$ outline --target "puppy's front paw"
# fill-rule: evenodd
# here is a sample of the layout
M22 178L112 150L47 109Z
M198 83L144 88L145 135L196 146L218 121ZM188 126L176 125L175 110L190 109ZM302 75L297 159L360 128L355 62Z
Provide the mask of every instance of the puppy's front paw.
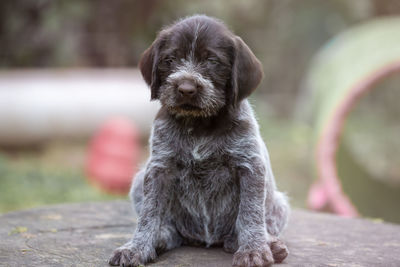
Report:
M278 239L270 243L270 247L272 252L275 263L280 263L287 257L289 252L287 246L280 240Z
M269 247L263 247L265 248L246 250L241 251L240 249L235 253L233 259L233 264L231 264L235 267L265 267L270 266L274 263L274 259L271 251Z
M125 245L116 249L113 253L109 260L109 264L113 266L134 267L141 266L150 261L154 260L156 257L156 253L154 249L148 248L137 249L135 246L129 245Z

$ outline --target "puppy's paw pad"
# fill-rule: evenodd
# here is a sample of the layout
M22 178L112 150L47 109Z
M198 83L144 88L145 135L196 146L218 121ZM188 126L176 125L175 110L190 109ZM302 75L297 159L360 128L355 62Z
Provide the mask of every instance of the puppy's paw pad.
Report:
M232 265L235 267L264 267L271 266L274 262L274 260L271 251L268 249L264 250L253 250L239 251L234 254L233 263Z
M280 240L276 240L276 241L271 242L270 246L273 256L274 260L276 263L280 263L288 256L289 252L289 251L286 245Z
M109 260L109 265L114 266L135 267L144 265L143 260L142 262L140 253L134 251L134 250L127 248L117 248L113 253Z

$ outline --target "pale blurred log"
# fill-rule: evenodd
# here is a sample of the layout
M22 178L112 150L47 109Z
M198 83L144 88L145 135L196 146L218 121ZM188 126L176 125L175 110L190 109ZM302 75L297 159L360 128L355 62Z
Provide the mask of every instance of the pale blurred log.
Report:
M111 117L122 116L129 118L136 125L143 137L149 134L152 122L159 106L157 102L150 102L150 92L137 69L80 69L54 70L44 69L42 70L26 70L4 71L0 72L0 145L29 145L55 138L85 138L91 136L104 120Z

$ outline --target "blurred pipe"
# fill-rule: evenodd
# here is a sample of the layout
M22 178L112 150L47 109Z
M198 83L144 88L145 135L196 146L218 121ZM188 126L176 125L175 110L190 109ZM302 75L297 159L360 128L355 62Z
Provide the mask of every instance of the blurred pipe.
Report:
M142 79L139 71L135 69L108 69L104 70L98 69L75 69L73 70L34 70L0 71L0 145L14 146L19 145L30 145L56 138L84 138L90 136L107 118L117 116L124 116L132 120L143 135L149 135L153 119L159 107L158 103L150 102L150 92Z

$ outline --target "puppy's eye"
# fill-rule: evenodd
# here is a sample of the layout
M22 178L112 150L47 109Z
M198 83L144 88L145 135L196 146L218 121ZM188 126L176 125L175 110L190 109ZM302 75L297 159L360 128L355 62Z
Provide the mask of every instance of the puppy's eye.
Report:
M218 59L216 58L215 58L211 57L213 58L208 58L207 61L208 64L214 65L218 65L219 63Z
M175 58L173 57L169 57L165 58L162 62L164 64L168 66L169 66L174 62Z

